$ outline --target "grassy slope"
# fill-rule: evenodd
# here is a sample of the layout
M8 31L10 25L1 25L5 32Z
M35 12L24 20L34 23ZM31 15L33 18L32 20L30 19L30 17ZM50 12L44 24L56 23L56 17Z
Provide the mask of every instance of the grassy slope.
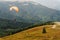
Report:
M53 29L49 27L52 25L45 25L46 27L47 33L43 34L42 31L43 26L39 26L28 30L17 33L13 35L8 36L1 38L0 39L1 40L60 40L60 29Z

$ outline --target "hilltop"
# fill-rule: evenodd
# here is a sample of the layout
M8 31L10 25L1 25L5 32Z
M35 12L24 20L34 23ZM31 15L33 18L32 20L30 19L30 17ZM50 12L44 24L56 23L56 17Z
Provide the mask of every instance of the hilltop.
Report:
M43 26L39 26L34 28L23 31L12 35L1 38L0 39L1 40L60 40L60 30L59 32L60 29L54 29L50 28L53 26L51 25L44 25L46 28L47 33L43 34L42 31Z

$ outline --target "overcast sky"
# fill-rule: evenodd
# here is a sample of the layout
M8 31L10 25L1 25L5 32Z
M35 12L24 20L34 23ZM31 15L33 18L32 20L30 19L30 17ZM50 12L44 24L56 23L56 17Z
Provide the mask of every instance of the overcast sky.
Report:
M60 10L60 0L38 0L35 2L38 2L43 5L48 7L51 8Z
M47 7L60 10L60 0L0 0L1 1L18 1L22 2L27 1L33 1L41 4Z

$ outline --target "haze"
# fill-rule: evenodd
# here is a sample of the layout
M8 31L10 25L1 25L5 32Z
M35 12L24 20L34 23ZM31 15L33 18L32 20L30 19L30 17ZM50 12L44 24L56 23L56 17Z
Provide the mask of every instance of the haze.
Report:
M29 2L27 1L33 1L41 4L42 5L53 9L60 10L60 0L0 0L1 1L14 1L12 2L17 1L23 2L25 1Z

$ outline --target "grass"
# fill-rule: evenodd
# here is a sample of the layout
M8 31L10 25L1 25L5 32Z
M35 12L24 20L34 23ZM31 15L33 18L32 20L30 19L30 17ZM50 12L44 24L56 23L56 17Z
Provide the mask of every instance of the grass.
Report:
M40 26L26 30L12 35L0 38L0 40L60 40L60 29L53 29L52 30L51 25L43 25L47 27L46 28L47 33L42 33L43 26Z

